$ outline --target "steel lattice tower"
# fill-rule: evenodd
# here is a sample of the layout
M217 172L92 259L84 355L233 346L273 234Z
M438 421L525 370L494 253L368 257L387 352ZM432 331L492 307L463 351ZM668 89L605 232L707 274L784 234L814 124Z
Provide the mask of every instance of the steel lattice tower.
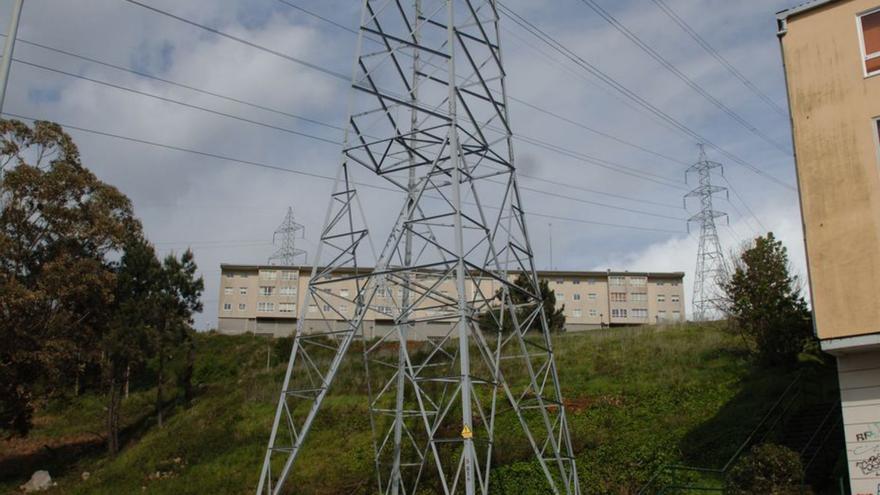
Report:
M515 440L495 438L496 423L518 426L545 478L548 493L580 494L566 415L515 172L499 31L499 14L494 0L364 0L343 156L301 312L258 487L258 494L281 493L352 341L362 340L379 492L390 494L441 493L488 494L495 443ZM392 331L367 336L363 321L368 313L392 321ZM319 328L305 332L305 309L311 306L320 312ZM416 324L442 330L427 339L414 333ZM374 198L357 186L380 183L385 190ZM525 288L511 282L512 274L525 274ZM367 221L368 212L382 211L379 221ZM387 224L376 236L367 226ZM381 236L383 242L377 250L371 239Z
M277 264L285 266L297 266L297 258L303 256L303 263L307 263L307 255L306 251L296 248L296 240L298 235L304 235L305 227L295 221L293 208L289 206L286 216L278 228L273 235L273 244L280 239L280 246L268 259L269 264Z
M727 191L725 187L711 185L712 169L719 169L723 176L723 168L722 164L708 160L704 147L701 143L699 160L686 170L686 179L692 172L697 174L699 183L697 187L685 195L685 204L690 197L700 197L700 212L688 218L688 232L692 222L700 223L700 235L695 274L692 303L694 319L698 321L706 320L721 307L722 298L719 292L720 288L719 282L723 279L726 272L724 257L716 227L716 218L727 217L725 212L716 211L713 207L713 196L718 193Z

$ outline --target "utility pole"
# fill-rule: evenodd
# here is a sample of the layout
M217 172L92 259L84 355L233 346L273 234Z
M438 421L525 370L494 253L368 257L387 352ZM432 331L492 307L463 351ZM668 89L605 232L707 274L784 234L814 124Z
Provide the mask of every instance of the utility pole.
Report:
M0 62L0 112L4 109L5 98L14 50L20 18L23 7L23 0L13 0L13 4L10 19L10 23L7 32L4 48L2 62Z
M724 280L727 270L716 226L716 219L723 217L729 218L726 213L715 210L713 206L713 196L721 192L728 193L726 188L712 185L711 177L713 169L719 169L723 176L723 168L722 164L708 160L704 145L700 144L699 160L686 170L686 179L692 172L698 176L698 185L683 198L687 207L687 198L696 197L700 199L700 211L688 219L688 232L693 221L700 224L700 233L696 264L692 303L693 307L693 316L696 321L705 321L717 313L721 306L720 282Z
M470 495L489 494L496 424L516 424L528 443L548 494L580 495L578 477L549 329L516 176L502 53L497 0L364 0L341 163L320 237L272 427L257 490L258 495L287 493L287 482L352 342L362 341L378 493L396 495L427 492ZM393 191L374 196L358 190L363 183L380 183ZM365 339L364 322L368 319L389 320L393 325L375 325L373 340ZM518 288L512 279L522 273L529 283Z
M268 259L269 264L276 264L284 266L297 266L297 259L303 256L303 263L307 263L307 255L306 251L296 248L296 241L297 237L304 238L305 227L295 221L293 208L289 206L286 216L278 228L273 234L273 244L280 240L280 246Z
M552 223L548 223L549 240L550 260L549 270L552 271L554 270L553 249L553 234Z

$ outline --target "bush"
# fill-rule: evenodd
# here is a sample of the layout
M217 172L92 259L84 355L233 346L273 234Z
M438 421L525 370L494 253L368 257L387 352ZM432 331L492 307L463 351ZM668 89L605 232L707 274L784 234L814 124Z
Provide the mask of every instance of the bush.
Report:
M750 495L755 494L778 495L795 495L800 493L803 476L803 471L799 456L796 452L782 446L771 444L764 444L753 447L751 451L740 459L727 476L725 493L731 495Z

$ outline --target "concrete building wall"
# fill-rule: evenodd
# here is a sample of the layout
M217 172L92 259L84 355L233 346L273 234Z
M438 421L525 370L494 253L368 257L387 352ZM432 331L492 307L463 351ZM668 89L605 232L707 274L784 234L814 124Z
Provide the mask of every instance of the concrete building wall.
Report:
M880 172L878 168L877 119L880 115L880 76L865 76L859 20L861 13L880 7L879 0L850 0L830 2L788 18L781 39L787 78L797 162L797 172L817 333L823 339L880 332L880 305L876 303L880 285Z
M355 305L351 301L356 291L355 280L344 280L345 274L329 279L321 294L327 301L312 301L307 307L303 307L312 270L285 267L239 265L222 265L218 313L218 332L236 334L248 332L277 336L292 335L299 317L304 317L304 331L311 332L330 329L339 330L344 328L344 319L354 317ZM566 331L577 332L614 325L650 324L684 321L683 273L611 274L607 272L540 272L539 276L557 295L557 307L565 305ZM394 330L391 316L377 311L390 306L402 297L402 288L394 287L378 293L371 303L365 319L364 334L367 338L380 337ZM425 321L417 324L417 338L439 337L448 334L450 323ZM496 293L499 283L484 278L479 283L466 286L467 298L479 297L489 299ZM608 277L619 277L621 285L613 289L626 294L622 301L610 303ZM456 289L452 281L443 281L438 287L441 296L455 297ZM417 316L427 319L434 315L429 302L418 305ZM658 290L669 294L666 305L658 306L652 299ZM611 317L611 306L621 311L626 311L626 316ZM426 277L416 283L433 284L437 280ZM295 306L284 306L292 312L282 312L282 303ZM340 310L340 314L331 314L331 308Z
M880 145L877 120L880 115L880 70L872 72L867 68L877 62L866 61L862 32L862 16L880 8L880 0L825 0L805 4L779 14L780 37L786 72L796 157L797 171L816 331L823 349L837 356L842 409L852 494L860 495L880 495L880 306L877 302L880 284ZM873 43L880 44L879 29Z

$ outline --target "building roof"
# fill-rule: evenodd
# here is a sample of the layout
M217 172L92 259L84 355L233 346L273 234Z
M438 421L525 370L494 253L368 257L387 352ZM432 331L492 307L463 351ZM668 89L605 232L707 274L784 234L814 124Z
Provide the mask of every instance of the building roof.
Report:
M607 270L605 271L584 271L562 270L538 270L538 275L545 278L560 277L592 276L599 277L613 275L645 276L653 278L660 278L681 279L685 276L684 272L640 272L618 271ZM220 264L221 271L252 271L262 269L291 270L310 271L312 267L298 266L264 265L232 264ZM340 267L336 271L347 272L353 272L353 267ZM360 267L365 271L371 271L373 267ZM516 273L515 269L510 271Z
M794 7L781 11L777 13L777 19L781 21L789 20L789 18L807 11L809 11L841 0L813 0L798 5Z

